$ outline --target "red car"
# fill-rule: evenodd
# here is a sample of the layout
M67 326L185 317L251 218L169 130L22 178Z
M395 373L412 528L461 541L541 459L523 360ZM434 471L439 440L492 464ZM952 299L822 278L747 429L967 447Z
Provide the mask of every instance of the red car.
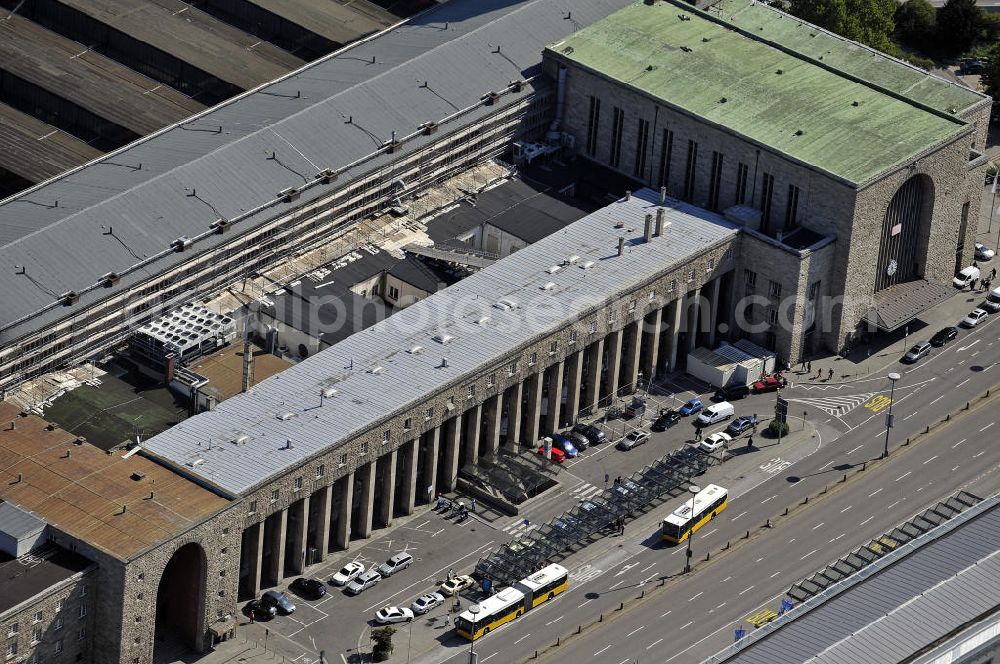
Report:
M753 383L752 388L755 393L761 393L772 392L784 387L786 383L785 379L779 374L769 375Z
M551 461L562 464L566 460L566 455L564 451L553 446L551 450ZM538 447L538 453L544 456L545 454L545 445Z

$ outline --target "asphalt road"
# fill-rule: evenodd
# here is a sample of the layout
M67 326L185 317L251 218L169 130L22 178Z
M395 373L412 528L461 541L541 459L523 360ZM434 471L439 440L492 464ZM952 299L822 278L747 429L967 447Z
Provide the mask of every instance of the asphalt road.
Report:
M851 506L842 518L818 518L811 526L781 525L753 543L754 553L743 546L727 558L745 566L739 574L726 573L709 580L709 569L723 565L724 556L680 583L673 582L639 612L646 623L634 621L629 629L597 628L551 654L550 662L582 657L612 664L641 654L644 661L694 661L726 644L732 633L696 652L692 649L710 634L726 632L732 624L794 581L833 558L838 546L845 552L914 513L922 505L951 494L965 482L996 466L998 459L989 430L994 424L994 409L981 409L931 435L887 462L896 474L882 481L879 494L854 480L844 488ZM736 483L730 508L698 536L695 547L696 559L751 530L842 476L843 472L881 455L890 386L884 374L838 385L792 375L793 385L784 395L813 422L838 432L792 462L781 459L778 449L762 449L760 469L774 468L762 481ZM583 552L567 559L573 580L571 592L476 643L482 660L520 661L598 616L613 612L620 602L682 571L684 550L663 548L656 537L658 522L668 510L661 507L634 521L616 547L592 557ZM1000 356L996 315L915 366L894 366L903 375L895 386L891 448L993 387L997 379L992 370ZM423 662L463 661L465 644L441 638L441 647L414 661ZM662 636L672 653L656 660L652 644ZM994 475L985 476L983 492L999 488ZM807 548L794 556L783 551L797 551L795 540ZM761 566L769 555L775 563L765 571ZM959 311L966 305L960 300L952 305ZM869 514L858 518L870 504ZM868 477L884 472L871 470Z

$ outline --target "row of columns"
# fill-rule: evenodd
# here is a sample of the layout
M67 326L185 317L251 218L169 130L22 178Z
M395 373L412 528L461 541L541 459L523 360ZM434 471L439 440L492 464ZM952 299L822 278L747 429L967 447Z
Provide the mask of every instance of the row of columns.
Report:
M436 491L454 491L460 464L476 464L481 454L492 454L500 446L503 417L507 416L507 442L534 445L541 436L575 422L581 408L594 409L624 388L634 392L641 373L651 379L662 367L674 371L678 362L682 318L688 332L684 350L691 351L699 341L698 328L700 287L689 293L568 355L563 361L533 373L500 394L455 415L447 421L328 485L320 488L245 530L242 560L245 592L257 596L266 579L278 583L288 573L301 574L308 564L322 561L331 549L348 549L352 538L369 538L376 523L388 527L396 514L411 515L419 498L430 503ZM708 283L710 308L708 329L702 332L708 345L715 346L721 279ZM548 409L542 414L542 398L548 392ZM313 559L306 560L310 548L315 552ZM566 403L561 403L565 385Z

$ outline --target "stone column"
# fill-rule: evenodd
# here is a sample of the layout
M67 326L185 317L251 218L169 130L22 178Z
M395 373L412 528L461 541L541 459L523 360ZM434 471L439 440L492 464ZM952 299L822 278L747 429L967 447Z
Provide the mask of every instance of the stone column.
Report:
M707 344L710 349L715 348L716 338L716 332L720 295L721 277L717 277L712 282L712 286L709 319L709 327L707 340Z
M601 373L603 361L603 346L604 342L603 338L599 338L587 347L588 364L586 378L586 384L582 398L582 407L595 410L600 397L600 391Z
M684 296L682 295L678 299L674 300L669 304L672 309L670 316L670 322L669 353L667 370L672 372L676 370L677 362L677 354L678 350L681 319L681 314L683 310Z
M540 436L540 417L542 390L542 382L543 376L541 372L537 372L529 379L526 418L526 428L523 435L523 442L530 446L534 445L538 440Z
M402 459L403 466L402 471L401 489L402 501L401 507L403 514L408 516L413 513L416 502L417 461L419 440L410 440L401 448L403 452Z
M460 413L451 420L446 429L444 444L445 466L446 477L440 478L442 489L447 492L454 491L457 479L459 460L459 455L458 448L459 444L463 418Z
M394 514L395 491L396 481L396 469L398 461L398 450L394 450L382 457L386 466L381 489L382 496L380 506L379 523L388 528L392 522Z
M700 287L696 287L692 294L688 311L687 342L687 352L690 353L696 347L697 341L700 313Z
M350 545L351 525L354 479L354 473L352 472L339 480L341 487L341 496L338 508L338 521L335 536L335 544L338 549L343 550L347 550Z
M256 534L252 533L248 539L255 543L255 551L253 557L254 561L250 566L250 578L248 584L248 588L253 597L257 597L260 593L262 585L261 580L264 545L264 522L263 521L250 527L251 529L256 528Z
M518 382L506 390L508 407L507 412L507 443L509 448L516 452L522 440L521 423L521 405L523 397L523 382Z
M499 441L501 425L503 392L492 397L485 402L484 422L485 426L483 439L485 440L486 444L485 454L494 454L499 447Z
M274 580L278 585L284 577L284 564L287 530L288 514L287 508L281 510L275 518L276 523L273 529L271 548L272 553L269 574L269 578Z
M658 307L657 309L649 314L645 318L645 324L648 329L644 335L646 347L647 351L645 355L645 360L643 364L643 371L647 380L652 380L656 373L658 367L660 335L660 331L663 309Z
M440 451L440 442L441 426L434 428L427 433L427 443L424 463L425 463L424 473L428 486L432 487L431 495L428 498L428 502L432 502L437 492L441 490L438 483L437 472L437 468ZM426 492L426 487L420 487L420 491Z
M308 519L310 507L310 498L308 495L303 498L293 505L297 519L293 526L293 532L290 533L292 545L292 556L293 560L292 569L297 574L303 574L306 564L306 557L308 525Z
M314 538L311 544L317 551L318 555L318 560L311 562L320 562L325 560L329 547L332 498L333 485L331 484L316 491L313 495L312 500L319 501L319 506L316 513L318 521L316 529L314 531Z
M482 412L482 405L478 404L465 412L462 418L465 438L464 442L466 463L473 464L478 463L479 453L480 431Z
M577 416L580 409L580 390L583 361L583 350L578 350L566 358L564 372L566 376L567 394L567 398L563 414L563 420L570 426L576 422Z
M548 398L548 406L543 428L543 433L548 434L559 428L559 423L561 404L563 373L564 369L563 362L559 362L548 368L545 373L545 378L547 382Z
M373 529L375 476L376 468L376 460L372 460L358 469L356 473L360 478L361 482L359 498L360 502L359 521L358 528L355 534L360 538L370 538Z
M605 387L602 392L606 396L613 398L617 393L621 362L622 338L622 331L618 330L609 333L604 341L607 348L608 365L605 375Z
M623 380L626 390L630 393L636 391L640 365L639 361L642 335L641 325L639 321L628 324L622 331L623 339Z

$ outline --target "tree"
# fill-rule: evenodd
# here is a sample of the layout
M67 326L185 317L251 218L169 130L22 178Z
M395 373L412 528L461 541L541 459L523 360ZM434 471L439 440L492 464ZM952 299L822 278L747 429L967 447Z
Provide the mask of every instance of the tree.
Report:
M937 11L937 36L939 43L943 44L951 54L959 54L967 50L979 36L984 23L981 10L976 4L976 0L949 0Z
M909 0L900 6L895 15L896 32L902 42L926 50L934 36L936 27L936 11L928 0Z
M831 31L844 37L867 45L885 52L892 53L896 50L890 38L895 28L894 18L897 7L896 0L789 0L788 9L791 14Z
M996 99L1000 98L1000 43L996 43L990 50L981 78L981 82L986 93Z
M372 630L371 635L375 643L372 653L374 661L378 662L382 662L387 660L393 651L392 636L396 631L393 627L383 627Z

